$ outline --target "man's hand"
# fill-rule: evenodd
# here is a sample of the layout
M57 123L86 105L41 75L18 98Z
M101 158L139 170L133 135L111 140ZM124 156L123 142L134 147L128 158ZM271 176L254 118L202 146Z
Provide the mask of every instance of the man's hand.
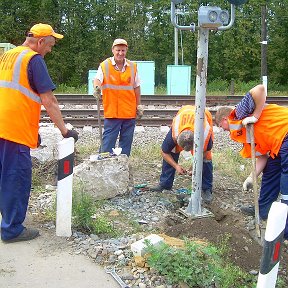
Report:
M181 166L177 164L176 168L175 169L178 174L182 175L187 174L187 171Z
M248 124L253 124L257 122L258 120L259 119L254 116L249 116L251 117L247 117L242 120L242 124L245 126Z
M253 188L253 180L251 176L248 176L244 182L243 185L243 189L244 191L248 191Z
M137 108L136 115L137 113L137 118L140 119L141 119L142 115L143 117L144 109L144 105L138 105Z
M93 96L97 99L101 100L101 88L99 86L95 86L94 89L94 91Z
M75 130L70 130L68 129L67 133L64 135L63 136L64 138L68 138L73 137L75 141L75 143L77 142L78 138L78 132Z

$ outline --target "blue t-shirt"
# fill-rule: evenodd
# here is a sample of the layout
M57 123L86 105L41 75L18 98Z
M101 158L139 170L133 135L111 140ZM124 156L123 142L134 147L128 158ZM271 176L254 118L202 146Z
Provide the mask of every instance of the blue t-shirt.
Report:
M175 148L176 144L173 139L172 136L172 130L171 127L165 138L162 144L161 148L163 152L167 154L172 153L170 152ZM213 145L212 137L210 137L207 147L207 151L210 151L212 149Z
M236 105L236 118L239 120L243 119L249 116L254 112L255 108L255 103L253 98L249 91L243 98L240 103Z
M52 81L48 72L48 70L45 62L42 56L38 54L34 56L33 56L28 65L28 77L31 88L37 93L41 94L46 92L55 90L56 88L55 84Z

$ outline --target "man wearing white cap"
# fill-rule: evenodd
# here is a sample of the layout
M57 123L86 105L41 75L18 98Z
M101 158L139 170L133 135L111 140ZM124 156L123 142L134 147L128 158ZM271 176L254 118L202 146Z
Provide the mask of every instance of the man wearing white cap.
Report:
M78 137L78 133L72 130L68 130L65 126L57 100L52 91L56 88L50 77L44 60L44 56L51 51L57 39L63 38L63 35L56 33L50 25L40 23L33 26L26 35L25 41L22 45L8 51L0 57L0 212L2 216L1 227L1 240L6 243L26 241L36 238L39 234L38 229L27 228L23 225L26 215L30 195L32 176L32 165L30 153L30 148L36 148L39 144L38 132L41 109L41 104L44 106L51 119L59 129L65 138L72 137L77 141Z
M137 64L125 58L128 48L127 40L121 39L115 39L112 46L113 57L108 58L101 63L98 69L94 82L95 91L94 96L100 95L100 86L103 94L104 120L104 128L102 146L100 149L101 152L112 152L112 148L114 148L119 134L119 145L122 149L122 153L130 157L131 148L136 121L136 116L142 117L143 113L143 107L141 104L140 80L138 76L137 68Z

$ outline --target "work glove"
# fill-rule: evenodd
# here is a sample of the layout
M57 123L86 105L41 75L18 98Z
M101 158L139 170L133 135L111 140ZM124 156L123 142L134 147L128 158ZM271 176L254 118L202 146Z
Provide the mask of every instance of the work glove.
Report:
M68 138L73 137L75 141L75 143L77 142L78 138L78 132L75 130L69 130L68 128L68 133L67 131L66 135L63 135L64 138Z
M138 105L137 108L136 115L137 113L137 118L140 119L141 119L142 115L143 117L144 109L144 105Z
M251 176L248 176L244 182L243 185L243 189L244 191L248 191L253 188L253 180Z
M97 99L101 100L101 88L99 86L95 86L94 89L94 91L93 96Z
M245 126L248 124L253 124L257 122L258 120L259 119L254 116L249 116L251 117L247 117L242 120L242 124Z

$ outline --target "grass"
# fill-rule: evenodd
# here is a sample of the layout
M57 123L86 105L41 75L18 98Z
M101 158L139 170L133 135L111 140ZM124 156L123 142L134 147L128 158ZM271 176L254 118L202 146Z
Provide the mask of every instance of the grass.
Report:
M255 287L255 278L242 270L238 267L228 262L224 254L228 252L227 246L223 246L219 248L208 243L201 244L191 241L186 240L184 249L178 249L163 243L157 246L153 246L147 240L146 243L148 255L148 264L162 275L165 276L170 284L184 283L192 287L206 288L207 287L216 287L227 288L234 287L235 283L237 283L238 287Z
M87 84L84 84L80 86L76 87L69 86L65 84L61 84L59 85L58 85L56 90L55 93L58 94L87 94L88 92Z
M217 80L208 81L207 86L207 95L213 95L217 96L226 95L231 95L231 81L226 80L216 79ZM75 87L69 86L65 84L60 84L55 91L56 94L88 94L88 88L87 84L79 85L81 86ZM243 95L247 92L253 87L260 83L259 81L240 82L236 80L234 82L234 95ZM288 95L288 86L282 85L275 83L268 83L268 96L283 96ZM158 84L155 88L155 94L160 95L166 95L167 91L166 84ZM191 85L191 91L190 95L195 95L195 83L194 78Z
M228 81L219 79L217 80L212 80L207 83L207 89L206 94L207 96L211 95L215 96L228 95L232 95L231 86L231 81ZM234 95L244 95L253 87L261 83L259 82L261 81L240 82L236 80L234 82ZM283 85L279 85L276 83L268 83L268 96L283 96L288 95L288 87ZM166 85L161 84L155 87L155 94L165 95L167 94ZM195 82L191 86L190 95L195 95Z
M213 165L215 170L219 170L223 174L233 179L238 182L242 183L250 173L251 171L251 159L246 159L242 158L238 152L236 152L230 148L228 148L223 150L215 152L213 150Z

